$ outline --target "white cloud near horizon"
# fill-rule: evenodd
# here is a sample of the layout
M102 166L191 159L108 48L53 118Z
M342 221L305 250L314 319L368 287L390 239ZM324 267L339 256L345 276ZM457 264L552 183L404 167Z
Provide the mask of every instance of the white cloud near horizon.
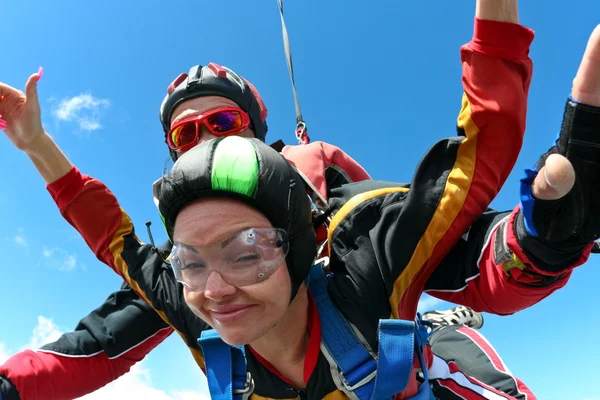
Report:
M10 356L4 344L0 343L0 364L3 364Z
M151 371L144 367L144 360L132 367L129 372L102 388L94 392L79 398L81 400L128 400L134 398L138 398L146 400L210 400L208 392L176 391L169 393L153 387L151 375ZM57 340L63 332L51 319L43 316L38 316L37 325L33 328L29 343L22 349L37 349L44 344ZM4 343L0 343L0 364L4 363L11 355Z

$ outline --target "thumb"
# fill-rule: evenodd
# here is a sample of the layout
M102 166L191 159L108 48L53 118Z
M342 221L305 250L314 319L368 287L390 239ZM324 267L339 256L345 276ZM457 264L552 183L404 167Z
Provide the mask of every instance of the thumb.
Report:
M25 90L27 98L27 102L31 101L35 103L39 108L39 102L37 90L37 84L40 79L42 75L42 69L40 66L40 70L36 73L31 75L26 83Z
M558 154L551 154L546 160L544 167L541 168L532 185L532 193L535 198L542 200L557 200L567 195L574 185L575 181L575 171L570 161L563 156Z

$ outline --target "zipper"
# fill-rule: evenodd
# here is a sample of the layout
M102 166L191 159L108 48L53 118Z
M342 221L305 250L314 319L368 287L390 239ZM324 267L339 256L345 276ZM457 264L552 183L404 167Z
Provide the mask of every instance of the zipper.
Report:
M304 389L300 389L291 388L287 389L294 392L297 394L299 400L307 400L306 392Z

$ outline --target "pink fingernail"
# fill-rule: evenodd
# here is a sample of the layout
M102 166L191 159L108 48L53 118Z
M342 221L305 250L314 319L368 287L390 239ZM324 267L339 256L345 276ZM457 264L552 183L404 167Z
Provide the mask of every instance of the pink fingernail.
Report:
M38 77L36 79L36 83L42 78L44 69L40 66L38 70Z

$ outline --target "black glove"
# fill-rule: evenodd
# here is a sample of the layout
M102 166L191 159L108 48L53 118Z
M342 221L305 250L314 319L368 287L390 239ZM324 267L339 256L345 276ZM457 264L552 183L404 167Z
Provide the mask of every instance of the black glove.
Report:
M524 228L516 226L517 237L524 242L520 244L534 254L534 259L545 259L556 266L573 261L583 250L588 245L600 237L600 108L578 103L569 98L566 105L560 134L553 147L539 159L535 170L526 170L526 177L521 180L521 206ZM555 153L565 156L573 165L576 177L574 186L566 196L557 200L545 200L535 199L531 193L531 186L538 171L543 167L548 156ZM562 254L563 257L551 258ZM548 255L548 248L553 255Z

